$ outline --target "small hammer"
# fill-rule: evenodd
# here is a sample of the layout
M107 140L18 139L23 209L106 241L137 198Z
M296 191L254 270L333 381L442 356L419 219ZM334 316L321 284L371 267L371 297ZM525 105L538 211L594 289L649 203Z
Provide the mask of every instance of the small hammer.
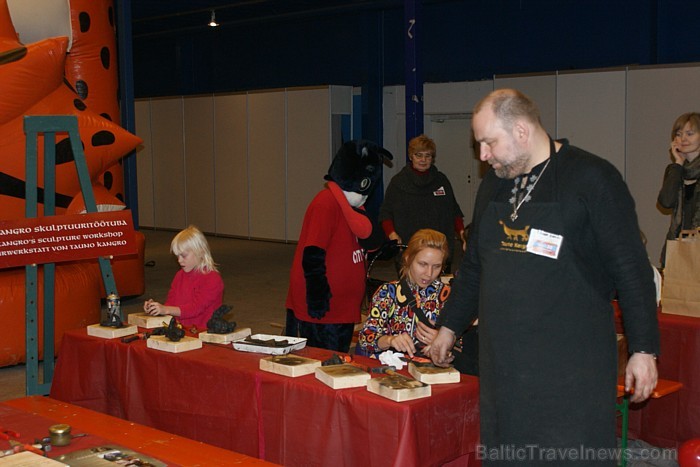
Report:
M371 373L378 374L391 372L394 373L396 369L394 366L384 365L376 367L371 367L354 362L349 362L348 364L359 368L366 372Z
M149 338L151 334L150 332L146 332L144 333L139 333L124 337L121 338L121 342L124 343L130 343L134 341L144 339L144 340Z
M383 374L396 375L396 366L386 365L376 367L370 368L370 372L373 373Z

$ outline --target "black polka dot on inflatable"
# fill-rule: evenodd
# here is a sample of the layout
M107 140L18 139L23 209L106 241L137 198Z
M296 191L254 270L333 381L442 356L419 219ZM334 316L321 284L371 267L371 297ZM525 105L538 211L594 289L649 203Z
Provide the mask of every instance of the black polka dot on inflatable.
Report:
M103 47L100 52L100 56L103 67L107 70L110 68L110 51L108 47Z
M111 5L108 9L108 18L110 26L114 27L114 13L113 8Z
M59 142L55 144L55 149L56 165L72 162L74 159L74 157L69 138L66 138Z
M84 33L88 31L90 28L90 24L91 22L89 14L86 12L81 12L80 14L79 12L79 17L80 31Z
M99 115L106 119L110 121L112 121L112 117L107 113L102 113Z
M63 81L64 85L65 85L73 92L77 94L77 92L71 83L64 77Z
M103 131L99 131L92 136L92 144L94 147L103 146L114 144L115 140L115 136L112 132L105 130L101 130Z
M123 202L124 202L124 197L122 193L118 193L114 196L116 196L116 198Z
M111 172L107 170L104 174L104 178L103 183L105 187L109 190L112 188L113 182L113 176Z
M20 47L9 50L0 52L0 65L2 65L18 61L24 58L27 54L27 47Z
M84 111L87 108L85 104L82 100L78 99L74 99L73 102L75 108L80 111Z
M86 99L88 96L88 84L83 80L77 80L76 83L76 91L79 96L83 99Z

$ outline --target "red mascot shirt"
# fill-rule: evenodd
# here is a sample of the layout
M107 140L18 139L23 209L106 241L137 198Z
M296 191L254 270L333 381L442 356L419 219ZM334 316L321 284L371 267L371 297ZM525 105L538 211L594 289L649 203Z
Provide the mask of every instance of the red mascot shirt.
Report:
M323 189L310 203L305 214L299 241L295 254L290 277L290 285L286 302L286 307L294 311L296 318L307 322L328 324L345 323L355 323L360 321L360 310L365 291L365 264L364 251L360 246L357 238L351 230L339 204L329 189ZM303 251L306 246L316 246L326 251L326 273L331 293L330 309L322 319L314 319L307 314L306 292L306 283L302 266Z

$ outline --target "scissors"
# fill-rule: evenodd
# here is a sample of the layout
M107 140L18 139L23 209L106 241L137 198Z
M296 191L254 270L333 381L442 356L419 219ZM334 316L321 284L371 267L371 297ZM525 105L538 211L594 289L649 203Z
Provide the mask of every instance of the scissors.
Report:
M0 439L9 440L12 436L12 438L19 439L20 435L19 433L11 430L0 427Z

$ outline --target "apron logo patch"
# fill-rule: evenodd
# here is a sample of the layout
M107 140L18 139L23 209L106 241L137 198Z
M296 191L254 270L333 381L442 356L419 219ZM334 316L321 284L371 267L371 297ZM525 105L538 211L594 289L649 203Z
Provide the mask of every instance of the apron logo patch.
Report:
M446 194L446 192L443 185L433 192L434 197L435 196L445 196Z
M504 238L501 242L501 250L506 251L510 251L525 252L529 238L529 233L530 225L526 226L522 229L515 229L508 227L501 219L497 222L502 226L504 234Z

